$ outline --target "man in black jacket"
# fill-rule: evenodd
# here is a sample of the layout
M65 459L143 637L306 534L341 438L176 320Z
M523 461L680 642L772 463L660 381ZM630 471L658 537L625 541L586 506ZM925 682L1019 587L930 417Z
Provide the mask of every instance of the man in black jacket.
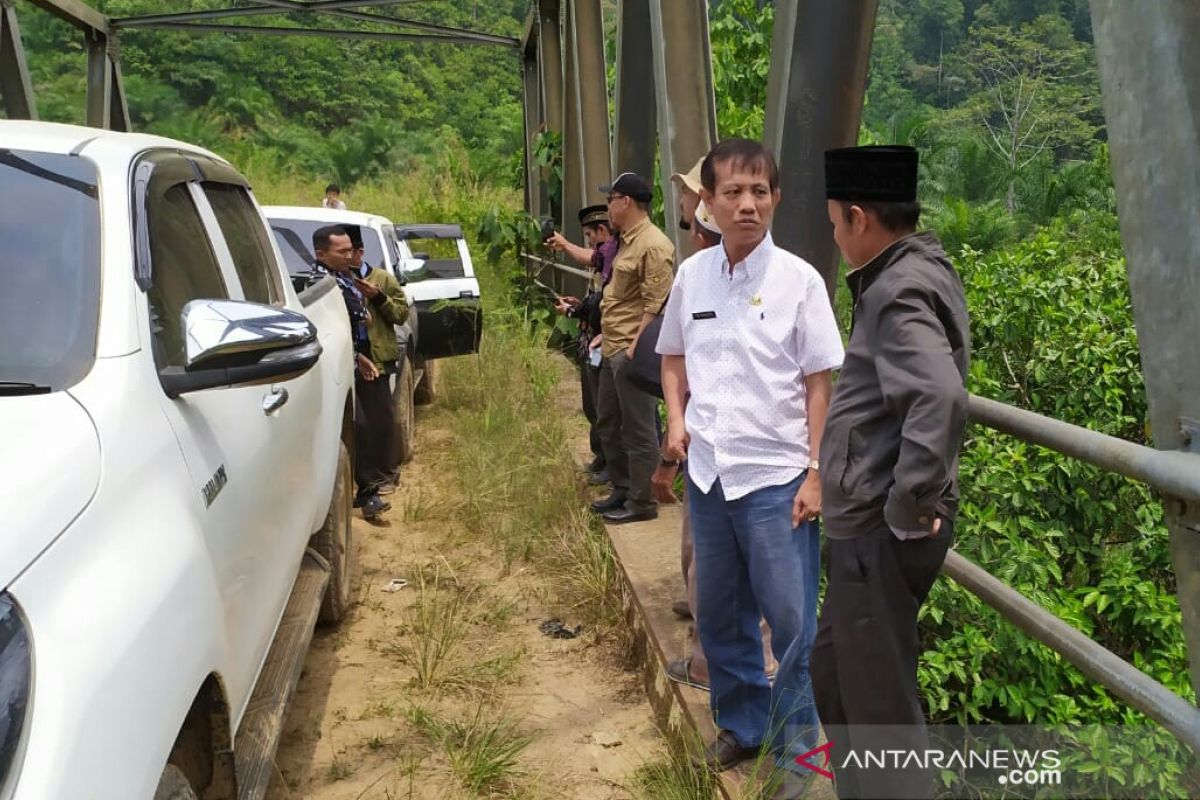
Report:
M829 151L825 156L828 210L837 243L850 269L847 278L855 306L846 357L833 395L820 449L824 528L828 541L828 585L810 665L817 708L831 747L839 797L929 797L932 776L924 771L841 768L854 750L853 763L869 763L863 753L884 750L923 751L928 744L916 673L920 651L916 618L952 542L958 495L958 453L966 421L969 321L961 282L933 233L917 233L917 152L909 147L860 147Z

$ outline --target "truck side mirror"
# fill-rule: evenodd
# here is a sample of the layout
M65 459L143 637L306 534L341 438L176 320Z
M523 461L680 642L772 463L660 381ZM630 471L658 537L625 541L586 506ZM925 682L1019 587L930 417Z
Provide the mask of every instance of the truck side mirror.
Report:
M289 310L251 302L223 300L192 300L183 307L181 323L185 336L185 367L167 367L160 371L160 380L168 396L174 398L188 392L223 387L256 385L286 380L299 376L315 365L322 351L315 326L303 315Z

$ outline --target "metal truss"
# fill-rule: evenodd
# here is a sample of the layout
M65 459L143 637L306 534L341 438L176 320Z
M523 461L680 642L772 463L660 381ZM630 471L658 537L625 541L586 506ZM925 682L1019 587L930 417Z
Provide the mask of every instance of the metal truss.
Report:
M252 5L202 11L144 15L111 19L81 0L25 0L74 26L82 33L87 54L86 125L122 131L132 129L120 70L118 36L122 30L145 29L165 29L195 33L215 32L275 36L308 36L392 42L410 42L497 46L516 49L521 44L517 38L357 10L363 8L386 8L416 4L425 0L250 0ZM0 0L0 95L8 119L37 119L36 104L21 40L13 0ZM222 24L216 19L300 13L373 24L392 30L319 27L315 25L283 26Z
M1149 484L1163 496L1194 687L1200 687L1200 370L1195 350L1200 334L1200 230L1195 212L1200 206L1200 114L1200 5L1194 0L1160 0L1150 6L1121 0L1090 0L1124 245L1156 447L1137 445L979 397L970 398L971 421ZM561 207L549 208L545 173L527 157L527 210L554 217L578 241L573 212L583 203L600 201L590 182L602 164L652 177L657 153L667 231L676 236L677 189L663 177L688 169L717 141L706 6L704 0L619 0L613 130L608 144L609 119L596 99L606 78L592 52L597 38L594 0L533 0L522 40L527 154L540 130L562 133L564 190ZM763 138L779 160L783 201L775 216L774 241L808 260L822 273L833 296L838 261L824 200L824 150L856 143L878 0L777 0ZM1200 709L956 553L950 553L943 571L1018 627L1200 752ZM576 293L584 285L576 272L530 256L531 270L552 270L559 291Z

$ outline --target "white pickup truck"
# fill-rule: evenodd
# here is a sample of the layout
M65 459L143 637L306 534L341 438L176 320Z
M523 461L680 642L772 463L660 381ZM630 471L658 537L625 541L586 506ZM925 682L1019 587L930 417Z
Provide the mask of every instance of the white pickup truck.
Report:
M395 240L391 221L379 215L347 210L329 209L321 207L265 206L263 212L268 221L294 284L305 285L313 273L315 257L312 247L312 235L319 228L330 225L339 225L351 231L352 240L363 242L365 263L395 275L404 288L407 300L411 302L405 276L398 269L399 248ZM410 461L415 454L415 419L414 400L418 386L424 382L425 374L417 310L413 309L404 324L395 326L399 355L396 373L391 375L397 461L402 464Z
M283 716L317 620L338 621L351 599L352 348L345 305L332 277L296 291L249 186L227 162L207 151L168 139L41 123L0 121L0 244L7 252L0 295L0 761L0 800L168 800L256 798L265 794Z

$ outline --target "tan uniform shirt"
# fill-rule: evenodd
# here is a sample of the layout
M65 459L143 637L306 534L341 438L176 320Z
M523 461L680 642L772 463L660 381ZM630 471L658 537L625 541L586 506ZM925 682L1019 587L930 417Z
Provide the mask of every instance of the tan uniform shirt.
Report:
M614 262L611 279L605 290L601 306L603 333L603 356L608 358L628 348L634 341L644 314L657 315L661 313L673 280L674 246L667 236L651 223L648 217L620 234L621 244Z

